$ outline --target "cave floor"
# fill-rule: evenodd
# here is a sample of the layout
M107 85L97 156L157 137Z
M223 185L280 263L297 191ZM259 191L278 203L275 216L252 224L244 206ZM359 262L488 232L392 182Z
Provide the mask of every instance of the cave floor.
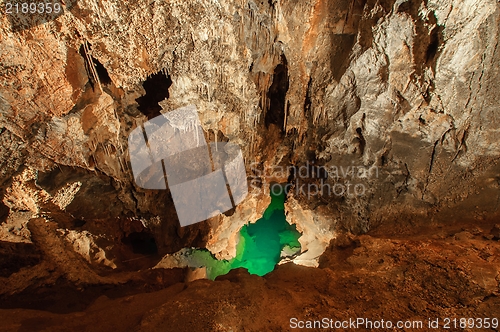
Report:
M184 283L185 270L143 271L141 275L123 285L94 286L77 290L65 285L54 285L51 290L36 290L13 297L2 296L0 331L195 331L290 331L290 318L296 318L303 321L324 319L345 320L363 317L375 320L421 320L427 322L428 318L500 317L500 241L489 232L493 224L483 224L480 228L476 226L456 225L441 227L419 228L418 233L387 237L381 228L371 234L358 236L343 235L334 240L321 258L319 268L307 268L290 263L281 265L264 277L249 275L246 270L236 269L214 281L200 280ZM34 302L29 305L29 296ZM35 301L38 297L47 299Z

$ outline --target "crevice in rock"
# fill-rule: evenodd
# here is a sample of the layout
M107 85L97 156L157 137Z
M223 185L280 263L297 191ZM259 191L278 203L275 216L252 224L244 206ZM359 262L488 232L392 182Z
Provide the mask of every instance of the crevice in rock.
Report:
M95 89L95 85L100 86L101 84L108 85L112 83L111 79L106 68L100 62L100 61L89 54L92 45L88 42L86 47L83 43L79 49L79 54L83 57L86 71L91 85L92 89Z
M456 158L460 155L461 152L464 153L467 151L467 147L466 142L468 134L468 128L470 127L468 127L463 130L460 131L458 136L457 138L459 142L456 153L455 154L451 161L452 162L454 162Z
M345 73L349 65L349 55L356 41L356 34L335 34L331 36L333 44L332 45L332 54L330 60L330 65L333 77L336 81L340 81L341 78Z
M428 172L429 174L433 171L432 170L434 164L436 151L436 148L439 142L439 140L434 143L433 150L431 156L429 168Z
M137 103L139 104L138 109L145 115L150 119L151 119L161 114L161 107L158 103L169 97L169 89L172 84L171 76L160 71L159 72L148 77L143 83L143 87L147 93L145 95L136 99Z
M356 127L356 132L358 137L359 143L359 151L361 155L363 155L366 144L366 142L362 133L362 129L358 127L357 129Z
M432 153L431 153L429 166L428 171L422 193L421 199L424 200L425 194L427 190L427 188L429 184L431 175L435 161L436 155L436 151L439 141L438 139L434 144L433 147Z
M444 28L444 27L440 26L436 26L431 30L430 37L430 41L427 48L426 55L426 64L428 65L435 60L439 50L439 47L442 43L442 36Z
M267 95L270 101L269 108L266 112L265 117L265 125L268 129L270 124L273 124L280 128L282 133L284 132L285 108L286 96L289 86L288 66L286 57L282 54L281 59L281 63L274 68L273 81L268 91Z
M403 173L405 177L405 178L401 186L397 188L397 196L398 198L403 191L407 192L409 191L408 187L410 178L411 178L411 174L408 168L408 167L407 163L404 163L405 169L405 170Z
M415 24L416 33L414 38L412 50L415 64L417 64L416 69L417 75L422 75L425 67L429 67L435 70L436 61L441 51L440 48L444 41L443 32L445 27L437 25L437 19L433 11L428 12L427 17L422 17L420 13L421 4L410 1L400 4L397 11L400 12L406 12L411 16ZM427 6L427 1L424 1L425 6Z

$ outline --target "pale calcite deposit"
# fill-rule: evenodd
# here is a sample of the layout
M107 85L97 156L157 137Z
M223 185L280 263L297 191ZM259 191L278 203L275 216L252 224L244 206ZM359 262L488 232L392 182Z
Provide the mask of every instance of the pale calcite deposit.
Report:
M73 230L58 230L65 238L69 243L71 243L75 251L83 257L90 263L102 264L103 265L115 269L116 265L113 261L107 258L105 251L101 248L95 243L95 239L99 238L86 231L81 232Z

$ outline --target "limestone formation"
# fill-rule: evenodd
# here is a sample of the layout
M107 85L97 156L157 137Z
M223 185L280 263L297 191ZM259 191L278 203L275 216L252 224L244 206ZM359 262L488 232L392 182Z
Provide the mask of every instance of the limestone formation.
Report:
M222 0L162 1L68 0L61 2L63 12L48 19L33 17L17 19L1 8L0 27L0 252L21 247L19 264L0 266L0 283L8 279L0 295L13 294L55 283L58 277L76 285L118 284L136 280L132 271L149 271L165 256L190 248L207 248L218 260L235 257L240 227L259 219L269 205L269 183L289 183L289 192L285 207L287 220L299 229L302 254L283 261L317 268L331 257L336 237L378 236L415 236L420 228L443 227L458 234L455 224L491 228L500 213L500 139L498 100L500 93L500 6L497 0L289 0ZM190 227L180 227L170 190L145 190L134 183L127 140L132 131L154 117L188 105L196 105L207 142L231 141L242 148L248 178L249 194L236 208ZM498 271L487 274L488 292L498 292ZM162 326L156 315L140 324ZM344 252L364 256L349 245ZM496 241L499 232L492 231L490 241ZM186 280L195 280L203 273L195 273ZM371 242L360 247L377 247ZM120 274L115 280L108 273ZM55 246L42 245L46 240Z

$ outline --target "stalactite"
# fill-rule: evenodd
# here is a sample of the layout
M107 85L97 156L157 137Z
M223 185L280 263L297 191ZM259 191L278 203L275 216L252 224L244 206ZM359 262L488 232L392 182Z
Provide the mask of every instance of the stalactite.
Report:
M204 82L202 82L200 88L199 87L200 91L199 94L203 97L207 96L206 97L206 99L209 100L209 95L208 97L209 92L208 88L208 84Z
M87 40L83 43L85 57L88 64L89 70L94 80L97 84L102 94L102 92L103 92L99 77L96 70L94 63L91 56L90 55L90 51Z
M110 154L109 153L108 149L107 144L103 144L103 146L102 144L105 155L109 157Z
M122 161L121 158L117 158L119 163L121 172L125 172L126 171L125 169Z
M256 42L257 48L258 50L262 49L261 46L261 42L260 37L261 35L260 30L258 27L255 31L256 38Z
M256 112L254 119L254 128L258 126L257 125L260 121L260 119L262 112Z
M288 98L285 99L285 105L284 118L283 129L286 137L287 129L286 131L287 123L287 118L289 111L289 106L287 105L290 105L288 101Z
M91 156L94 161L94 165L93 170L96 175L97 173L96 168L98 168L97 158L96 160L95 155L92 154Z
M271 35L272 33L270 32L272 31L267 28L266 31L267 31L266 36L266 45L270 45L272 44Z
M218 143L218 129L214 129L214 133L215 137L214 139L215 141L215 146L217 152L218 150L218 146L217 141Z
M240 38L241 40L244 35L244 23L243 18L244 17L240 16L240 23L238 28L239 38L239 40Z
M251 138L250 147L250 151L251 155L253 155L254 149L254 135L255 135L253 130L252 129Z
M326 108L323 106L317 106L319 107L313 108L313 124L315 125L325 123L327 120L326 112Z

